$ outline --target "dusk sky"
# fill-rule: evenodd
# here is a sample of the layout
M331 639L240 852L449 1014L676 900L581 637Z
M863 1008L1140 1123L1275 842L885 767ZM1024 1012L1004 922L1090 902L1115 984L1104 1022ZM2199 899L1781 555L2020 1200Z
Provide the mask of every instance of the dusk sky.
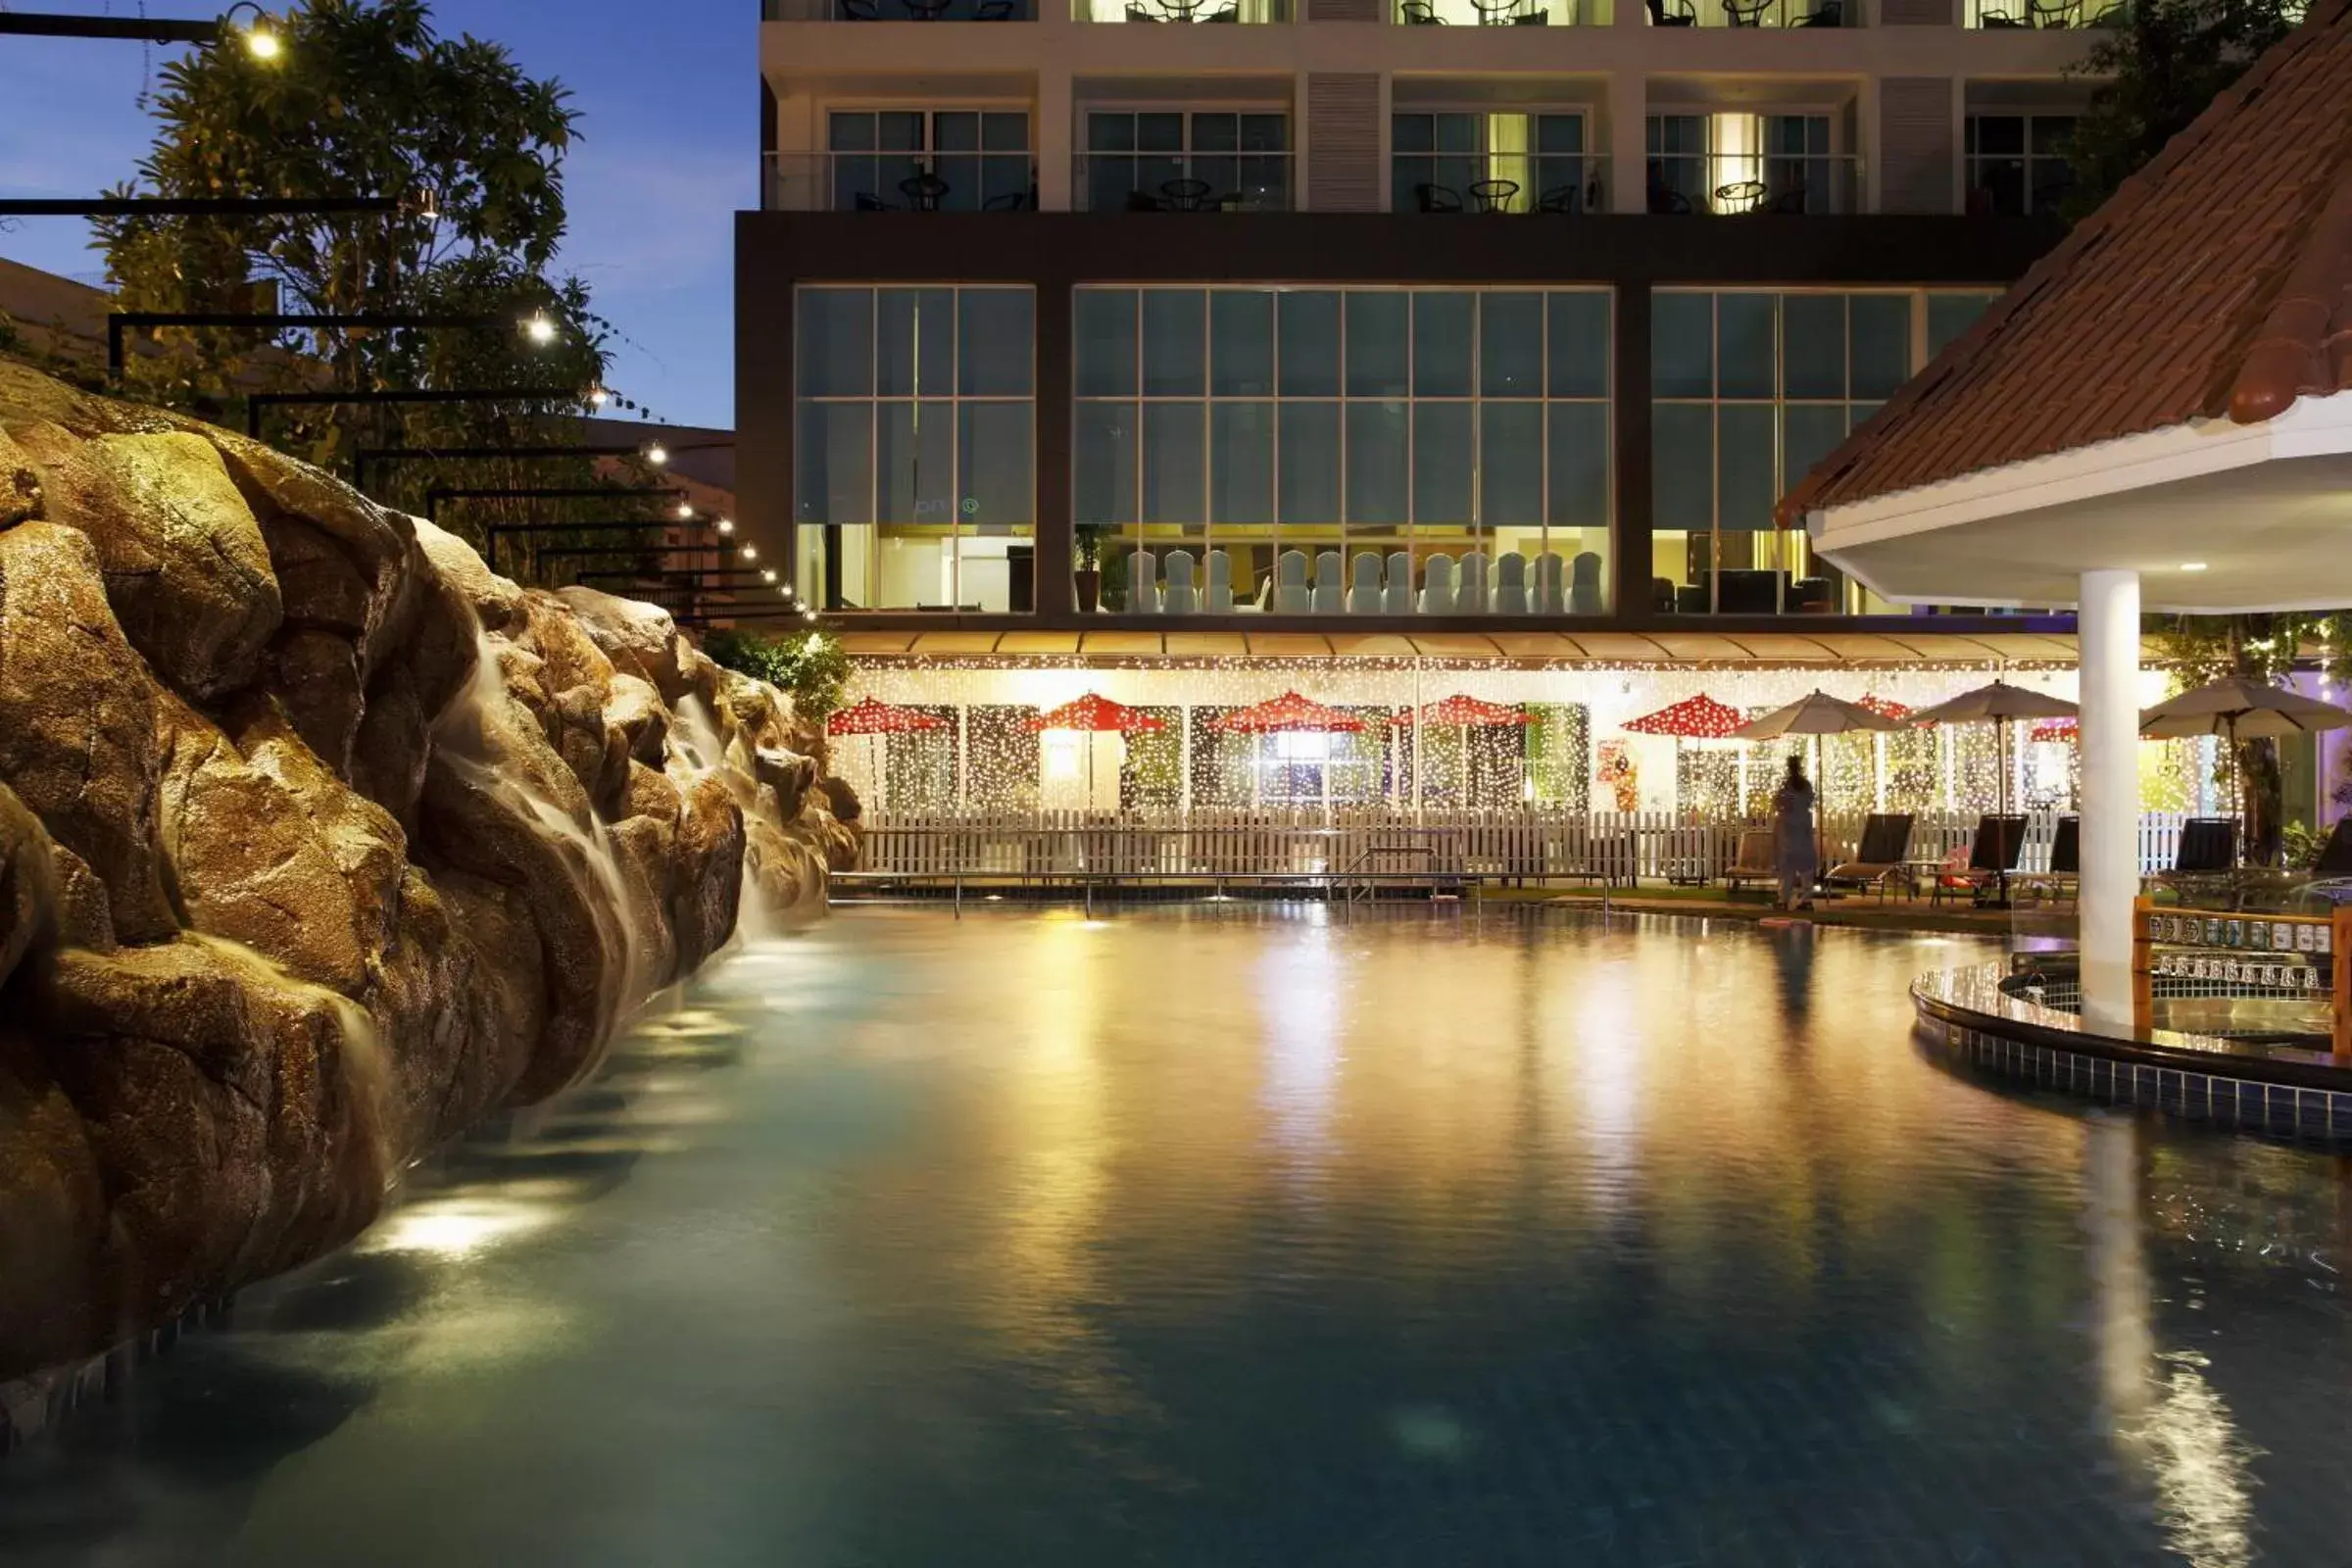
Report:
M756 0L671 0L658 7L621 0L436 0L433 13L443 33L468 32L505 43L532 76L558 76L571 91L582 134L564 168L571 228L562 265L588 280L600 309L630 341L616 344L612 383L672 422L732 425L731 214L758 198ZM10 86L10 114L0 118L0 191L24 197L92 194L128 175L151 139L153 123L135 103L151 66L160 67L171 51L125 42L6 38L0 48ZM0 232L0 256L96 283L104 270L80 221L33 219ZM41 0L29 9L182 18L219 14L204 0Z

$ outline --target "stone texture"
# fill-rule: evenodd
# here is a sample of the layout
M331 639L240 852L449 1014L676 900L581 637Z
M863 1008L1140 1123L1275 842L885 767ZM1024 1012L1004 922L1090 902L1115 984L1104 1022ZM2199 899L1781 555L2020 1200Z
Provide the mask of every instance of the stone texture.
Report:
M250 682L281 618L281 597L259 527L212 445L193 433L106 436L79 446L73 458L43 472L47 516L80 529L95 543L110 602L126 636L165 683L201 702Z
M328 477L225 432L76 392L0 361L0 1379L95 1349L213 1296L328 1250L368 1221L401 1166L492 1110L540 1099L589 1070L631 1006L722 948L742 917L813 918L856 842L778 693L716 668L658 610L597 595L528 593L493 573L454 535L386 512Z

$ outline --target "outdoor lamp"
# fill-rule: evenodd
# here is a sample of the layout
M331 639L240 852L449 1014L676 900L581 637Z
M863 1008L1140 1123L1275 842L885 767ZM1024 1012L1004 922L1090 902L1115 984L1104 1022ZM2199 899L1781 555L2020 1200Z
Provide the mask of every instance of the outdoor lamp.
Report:
M749 562L758 560L758 552L756 546L747 543L740 547L740 554L743 560Z
M676 511L676 514L679 520L687 520L692 518L694 514L694 510L689 502L679 501Z
M665 447L657 441L648 445L644 450L644 455L648 463L656 466L662 466L667 464L669 455Z
M223 27L239 32L246 51L253 58L264 63L273 63L282 57L284 44L270 20L253 0L242 0L227 11L221 20ZM240 12L251 12L252 20L239 26L236 21Z
M762 568L762 581L773 585L777 580L778 573L772 568Z
M600 385L590 387L586 398L592 408L601 408L608 402L609 394L605 388Z
M734 530L734 525L731 518L721 516L717 521L716 526L717 531L722 537L731 536Z
M541 311L525 321L523 329L527 338L535 345L546 345L553 342L558 334L555 323Z

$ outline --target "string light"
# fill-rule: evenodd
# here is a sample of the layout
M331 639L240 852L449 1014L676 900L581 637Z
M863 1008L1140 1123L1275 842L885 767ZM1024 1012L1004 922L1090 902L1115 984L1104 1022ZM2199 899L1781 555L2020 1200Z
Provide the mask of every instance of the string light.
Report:
M665 466L669 460L669 453L662 443L656 441L648 444L643 450L644 459L655 467Z
M740 547L739 553L742 559L747 562L758 561L758 551L755 545L746 543Z
M734 529L734 523L730 517L720 516L716 522L716 531L722 537L732 536Z
M552 343L557 335L557 327L543 311L531 317L523 325L524 333L531 343L542 346Z
M772 568L763 568L761 574L763 582L774 584L777 580L777 572Z
M602 409L610 399L610 393L600 384L590 388L586 398L592 408Z
M678 503L676 510L676 515L679 520L690 520L694 515L694 510L690 503L682 500Z

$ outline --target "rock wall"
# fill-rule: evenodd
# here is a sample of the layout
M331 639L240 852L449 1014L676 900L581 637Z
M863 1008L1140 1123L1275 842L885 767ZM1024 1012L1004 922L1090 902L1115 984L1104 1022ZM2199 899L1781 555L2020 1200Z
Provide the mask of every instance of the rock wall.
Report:
M822 912L827 869L855 862L858 831L834 817L821 756L797 750L790 704L773 689L717 668L658 609L579 589L532 592L492 574L466 544L255 442L165 414L93 398L0 360L0 1378L91 1352L206 1298L331 1250L371 1220L394 1172L487 1112L548 1095L582 1075L635 1003L701 964L747 918L789 921Z

